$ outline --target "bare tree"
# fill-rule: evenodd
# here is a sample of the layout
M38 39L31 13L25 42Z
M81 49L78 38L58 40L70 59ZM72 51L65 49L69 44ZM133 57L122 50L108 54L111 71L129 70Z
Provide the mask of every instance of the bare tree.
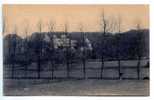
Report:
M6 16L3 16L3 27L2 31L3 35L7 32L7 27L6 20Z
M16 48L17 42L16 37L17 31L17 27L18 26L14 25L13 34L16 34L14 35L13 36L13 41L11 40L12 43L9 43L14 45L10 46L12 45L9 45L9 49L11 46L13 50L8 50L11 51L11 57L12 71L12 75L11 73L12 79L15 78L14 73L15 69L16 57ZM13 52L12 53L12 51L13 51Z
M69 38L67 39L69 39L69 43L68 46L66 42L66 61L67 71L67 75L68 79L70 76L70 51L69 53L70 49L71 44L70 46L71 40L68 33L68 23L65 23L64 28L64 33L67 38L65 39ZM66 40L66 41L67 41L68 40Z
M54 79L54 69L55 65L54 61L55 63L54 54L55 50L54 47L54 43L53 36L52 32L54 32L54 25L53 21L50 20L48 24L48 28L49 32L51 35L50 39L51 41L50 45L51 43L49 50L49 51L51 55L50 58L51 56L51 61L50 61L52 66L51 69L51 75L52 73L51 78Z
M54 31L54 27L55 25L53 21L51 19L48 23L48 28L49 32L53 32Z
M102 47L101 50L102 48L101 52L102 50L101 55L101 76L100 76L102 80L103 76L104 64L104 50L103 45L105 48L105 44L104 41L105 35L107 32L107 22L108 24L106 17L105 19L104 9L101 17L101 28L103 33L102 34L101 47Z
M83 30L83 25L81 23L79 26L79 29L81 33L81 42L82 40L81 45L82 58L83 70L84 78L86 78L86 61L85 48L85 34Z
M121 79L122 76L121 69L120 57L120 53L119 49L120 51L119 40L119 36L118 34L116 38L117 44L117 46L116 53L117 51L116 55L117 53L118 66L119 79ZM120 14L118 16L118 23L117 24L118 28L117 26L118 32L119 35L121 32L121 26L122 20Z
M38 31L41 32L42 32L43 24L41 19L40 19L37 24Z
M139 46L136 47L138 59L137 68L137 78L139 81L140 77L140 73L141 59L141 48L142 50L141 45L142 38L141 33L141 24L140 20L137 20L136 23L136 29L138 33L138 37L137 44Z
M102 46L101 51L101 75L100 76L102 80L103 76L104 64L104 55L106 51L105 50L106 46L107 47L105 39L107 38L106 35L107 37L107 33L112 32L114 31L115 27L115 23L113 19L113 18L108 19L106 18L104 10L103 11L101 17L101 23L100 23L102 35L101 44L101 48Z
M37 57L38 71L38 79L40 79L41 75L40 77L41 68L41 64L42 50L42 40L41 35L43 24L42 25L42 20L39 20L37 24L37 27L40 34L39 35L38 39L39 45L39 47L38 50L39 48L38 52Z
M26 23L25 28L24 26L24 30L25 38L27 38L29 31L29 23Z
M23 24L24 22L25 24L25 26L23 31L25 35L24 50L25 48L24 52L25 50L24 54L25 52L25 61L26 59L25 64L25 68L24 66L25 70L24 68L25 72L25 77L27 77L27 73L29 61L28 57L29 59L28 54L28 38L29 28L29 24L27 20L24 20Z

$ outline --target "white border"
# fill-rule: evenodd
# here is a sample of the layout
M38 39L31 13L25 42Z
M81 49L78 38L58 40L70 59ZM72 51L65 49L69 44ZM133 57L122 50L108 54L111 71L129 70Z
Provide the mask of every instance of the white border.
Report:
M149 4L149 1L151 0L3 0L2 3L5 4Z
M2 51L3 53L2 44L2 34L0 34L0 94L1 96L3 91L2 90L3 83L2 85L3 81L3 72L2 74L3 66L3 55ZM0 23L0 33L2 33L2 13L0 13L0 18L1 16ZM2 12L2 5L0 5L0 9L1 7L0 12Z
M99 100L105 99L110 100L144 100L150 100L154 99L152 94L154 93L153 91L154 87L152 84L154 84L153 79L154 75L154 71L152 67L154 67L154 52L151 51L154 51L154 45L153 47L154 39L154 11L151 9L154 9L154 0L120 0L3 0L0 6L1 10L0 16L2 17L2 4L150 4L150 66L151 64L150 73L150 97L105 97L107 96L103 97L81 97L77 96L69 97L59 96L61 97L56 96L52 96L52 99L51 96L46 96L24 97L8 97L2 96L2 64L3 66L2 59L2 40L2 35L1 33L0 36L0 81L0 96L1 94L0 100L18 100L22 99L25 100L29 99L36 100L52 100L50 99L56 100L54 99L59 100L61 99L66 100L71 100L73 99L78 100L82 99L81 100L87 99L90 100L94 99ZM0 32L2 33L2 19L1 17L0 24Z

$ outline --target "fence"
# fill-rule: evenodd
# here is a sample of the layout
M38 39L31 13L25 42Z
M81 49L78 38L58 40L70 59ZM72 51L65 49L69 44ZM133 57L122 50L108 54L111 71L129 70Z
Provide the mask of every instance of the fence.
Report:
M32 62L32 63L28 65L14 64L15 65L10 64L4 65L4 79L139 79L145 79L149 77L149 73L148 60L141 60L140 68L138 69L138 60L121 60L120 62L121 66L120 69L121 71L119 75L119 72L118 61L113 61L115 60L109 61L104 61L104 67L102 73L101 70L101 60L89 60L85 61L85 65L82 65L84 64L79 62L77 63L71 63L69 66L69 70L67 64L54 64L54 66L53 67L51 62L42 63L40 68L38 71L38 66L36 62ZM25 66L29 66L26 68L25 70ZM139 74L138 76L138 71L139 69Z

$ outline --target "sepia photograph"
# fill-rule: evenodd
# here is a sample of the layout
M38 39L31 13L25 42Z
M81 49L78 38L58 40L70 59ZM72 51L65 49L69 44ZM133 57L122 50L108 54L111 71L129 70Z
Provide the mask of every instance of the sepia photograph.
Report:
M2 19L3 25L2 29L3 43L3 95L6 96L150 96L150 90L149 86L150 80L149 71L150 67L149 46L149 33L150 29L149 24L149 4L111 4L81 5L77 4L67 5L68 4L54 5L50 4L46 5L40 4L41 5L29 4L2 4Z

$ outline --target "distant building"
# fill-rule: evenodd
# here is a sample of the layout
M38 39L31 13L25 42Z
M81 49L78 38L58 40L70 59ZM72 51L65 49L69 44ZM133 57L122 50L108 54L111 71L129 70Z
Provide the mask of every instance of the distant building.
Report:
M59 38L55 35L53 35L53 41L54 47L55 49L69 47L69 45L71 49L75 49L75 48L77 45L77 40L71 40L64 34L59 37ZM91 52L92 48L93 50L92 45L89 39L87 38L85 38L85 42L84 40L85 44L84 48L87 50L90 50ZM50 42L50 37L46 34L44 38L44 39L46 42ZM80 47L81 52L83 48L84 47Z
M53 41L54 47L55 49L67 47L70 46L73 50L74 48L77 44L77 41L75 40L70 40L70 39L65 36L67 35L61 35L61 37L59 38L55 35L53 35ZM45 35L44 40L48 42L50 42L50 39L48 35ZM69 42L70 42L70 43L69 44Z

